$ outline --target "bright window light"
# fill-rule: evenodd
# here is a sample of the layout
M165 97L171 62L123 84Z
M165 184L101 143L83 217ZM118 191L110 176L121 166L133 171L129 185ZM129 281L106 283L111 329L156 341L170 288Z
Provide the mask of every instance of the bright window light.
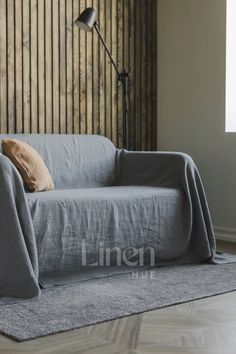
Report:
M227 9L226 42L226 128L225 126L226 132L236 132L236 0L227 0Z

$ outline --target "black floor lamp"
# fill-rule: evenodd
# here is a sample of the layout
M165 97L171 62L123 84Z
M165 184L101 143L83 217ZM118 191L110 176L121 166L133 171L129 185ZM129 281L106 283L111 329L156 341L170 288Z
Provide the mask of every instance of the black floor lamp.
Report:
M128 73L125 69L120 73L103 38L99 29L98 24L96 20L96 11L92 8L86 8L80 15L78 19L74 22L78 27L86 31L92 31L94 27L110 59L112 64L116 71L118 80L122 83L123 95L123 110L124 132L124 147L129 150L129 113L127 99L128 81L129 77Z

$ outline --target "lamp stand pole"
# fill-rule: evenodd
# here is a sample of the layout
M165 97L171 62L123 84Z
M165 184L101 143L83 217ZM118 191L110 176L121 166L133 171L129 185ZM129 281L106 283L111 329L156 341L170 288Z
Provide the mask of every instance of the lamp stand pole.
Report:
M130 126L129 119L129 112L127 96L128 86L129 75L127 71L125 70L121 71L120 73L113 59L103 38L99 29L98 24L99 23L95 22L94 27L111 61L111 62L117 73L118 81L122 82L123 100L123 132L124 140L123 144L125 149L129 150L130 149L129 138L129 124Z

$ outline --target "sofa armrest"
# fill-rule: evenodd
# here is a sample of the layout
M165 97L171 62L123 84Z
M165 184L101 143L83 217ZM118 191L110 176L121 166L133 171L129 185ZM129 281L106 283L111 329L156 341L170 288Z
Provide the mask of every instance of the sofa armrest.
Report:
M216 249L214 232L209 209L205 193L199 173L196 166L191 157L184 153L172 152L131 152L124 150L120 150L119 165L119 184L123 186L132 185L152 186L174 188L178 189L182 191L184 200L183 207L183 213L185 222L189 225L190 248L201 254L203 248L207 251L206 254L211 254L211 260L214 258Z
M9 159L0 153L0 302L2 297L11 297L28 298L39 294L38 279L38 261L36 244L31 216L25 194L23 182L20 175L15 167Z
M176 188L180 186L185 178L186 168L190 168L193 173L197 173L196 167L191 157L186 154L177 152L132 152L124 150L120 150L119 169L119 183L122 185L136 185L176 187Z

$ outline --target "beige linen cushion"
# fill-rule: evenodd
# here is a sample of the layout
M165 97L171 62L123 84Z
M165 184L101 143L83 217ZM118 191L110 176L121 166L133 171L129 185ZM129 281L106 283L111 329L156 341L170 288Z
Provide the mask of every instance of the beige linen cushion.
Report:
M24 142L14 139L2 139L2 150L3 154L7 156L12 162L18 170L21 175L23 180L29 191L34 192L45 191L49 191L54 189L54 185L51 177L49 173L48 169L45 164L39 153L28 144Z

